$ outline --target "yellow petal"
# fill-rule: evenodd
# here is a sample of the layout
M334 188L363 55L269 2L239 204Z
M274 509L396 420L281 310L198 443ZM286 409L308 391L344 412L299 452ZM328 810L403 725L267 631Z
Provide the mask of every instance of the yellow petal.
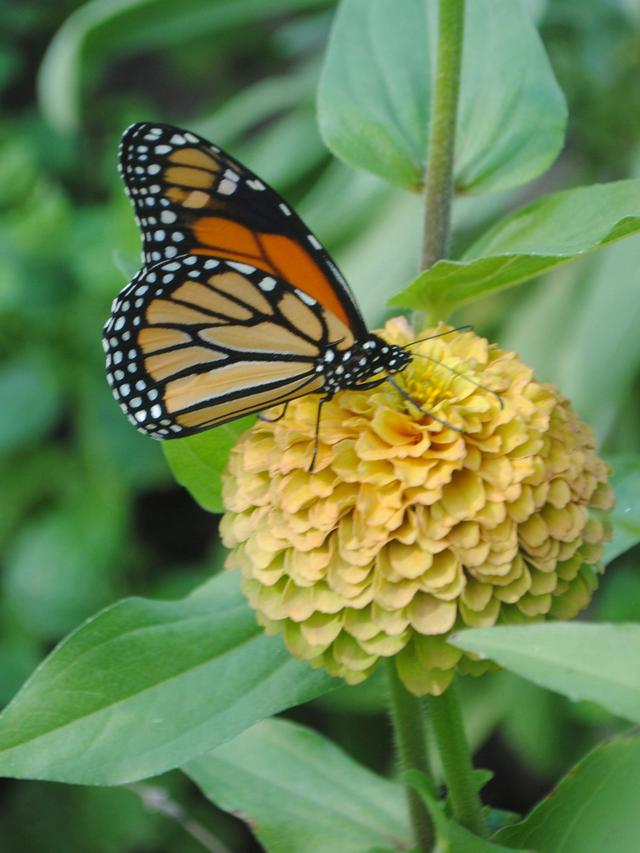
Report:
M429 635L446 633L453 627L456 617L456 607L454 603L442 601L432 596L418 592L407 607L407 614L411 624L419 633Z

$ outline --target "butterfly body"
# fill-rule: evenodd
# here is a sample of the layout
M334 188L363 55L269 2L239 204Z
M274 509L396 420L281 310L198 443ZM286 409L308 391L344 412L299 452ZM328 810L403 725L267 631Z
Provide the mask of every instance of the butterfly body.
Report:
M121 171L143 234L143 268L115 299L103 336L108 380L123 411L138 429L154 438L167 439L185 436L314 392L328 400L342 389L373 387L404 368L411 358L407 351L369 333L346 282L324 248L281 197L230 156L194 134L166 125L144 123L131 126L124 134L120 156Z
M377 335L371 334L366 340L356 342L347 350L329 347L319 361L315 369L324 376L325 382L323 391L328 400L340 390L369 387L379 384L385 379L376 379L366 382L374 375L382 372L389 374L400 372L409 362L411 357L405 349L396 345L389 344Z

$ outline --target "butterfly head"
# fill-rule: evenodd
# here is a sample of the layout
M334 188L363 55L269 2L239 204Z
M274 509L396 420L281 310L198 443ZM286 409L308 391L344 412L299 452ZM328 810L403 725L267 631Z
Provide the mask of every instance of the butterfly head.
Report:
M343 350L336 346L327 348L318 362L316 370L325 376L325 392L330 396L343 389L363 387L371 382L383 381L384 377L379 375L393 374L403 370L411 360L411 355L405 348L387 342L375 334L371 334L365 340L356 342L349 349Z

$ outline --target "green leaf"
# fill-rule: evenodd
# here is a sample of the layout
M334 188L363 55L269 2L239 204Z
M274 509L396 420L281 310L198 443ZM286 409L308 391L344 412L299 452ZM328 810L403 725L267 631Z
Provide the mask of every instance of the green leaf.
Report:
M256 419L251 416L216 427L208 431L184 438L163 442L162 447L170 467L177 481L188 490L196 501L205 509L213 513L224 512L221 491L221 474L225 466L230 451L240 436Z
M223 573L180 601L156 601L139 598L125 599L93 617L61 643L32 676L0 717L0 773L9 776L88 784L119 784L152 776L182 764L233 737L262 718L304 702L333 688L337 683L324 673L291 658L279 639L264 636L239 590L240 576Z
M221 809L242 816L261 843L271 853L335 853L338 838L340 853L366 853L373 847L405 848L410 842L411 835L403 789L400 785L378 776L357 763L331 742L312 730L285 720L276 719L263 721L207 755L190 762L183 769L210 799Z
M432 94L431 89L437 31L437 0L404 0L401 15L389 0L344 0L338 9L317 94L320 129L329 148L342 160L413 191L422 186ZM475 0L467 4L455 157L455 185L462 192L487 192L525 183L545 171L562 148L567 110L536 29L520 0Z
M597 747L572 769L549 795L537 805L522 822L499 830L495 838L502 843L519 846L526 845L541 853L599 853L610 849L618 853L637 853L639 827L637 793L640 788L640 735L635 733L619 736Z
M493 292L521 283L553 268L640 230L640 179L630 179L564 191L538 200L514 212L499 222L467 250L461 261L440 261L422 273L403 291L390 300L390 305L425 310L444 315L456 307Z
M272 0L267 10L263 0L184 0L179 5L169 0L93 0L80 6L66 20L49 45L38 74L38 97L42 112L54 126L63 131L75 130L80 122L82 80L86 75L86 62L104 61L138 51L146 51L183 43L188 40L250 24L266 14L285 13L322 5L322 0Z
M614 470L611 479L615 491L616 501L614 508L607 516L613 525L613 538L611 542L606 544L604 558L607 563L627 550L640 542L640 456L636 454L622 454L615 456L608 456L607 460Z
M595 257L587 269L577 270L579 277L573 291L573 298L566 299L566 311L558 311L562 331L558 338L562 348L553 377L579 414L594 430L601 445L622 422L635 432L635 420L621 410L634 398L634 385L640 360L640 337L637 332L640 322L640 304L636 272L640 265L640 233L618 243ZM626 442L618 438L616 446L625 446Z
M603 706L615 715L640 723L640 624L594 624L558 622L515 627L503 626L468 630L454 634L449 641L455 646L493 660L508 669L537 684L563 694L574 700L591 700Z
M477 836L450 818L446 815L444 802L438 800L428 779L420 772L416 770L409 770L404 775L408 784L417 790L426 805L434 824L439 843L438 850L444 853L505 853L509 849Z

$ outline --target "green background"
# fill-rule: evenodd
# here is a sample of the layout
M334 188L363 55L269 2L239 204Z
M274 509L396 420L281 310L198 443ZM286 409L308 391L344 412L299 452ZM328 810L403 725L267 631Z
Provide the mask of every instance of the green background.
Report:
M229 149L287 197L337 258L372 325L388 314L384 301L415 277L422 216L419 198L332 159L320 138L315 115L315 93L334 6L321 0L158 0L33 3L0 2L0 90L4 105L0 128L0 700L4 705L56 641L101 607L127 594L178 599L221 566L216 517L205 512L174 482L158 444L137 435L114 404L104 377L100 332L112 299L137 267L138 232L115 170L117 142L127 123L152 118L190 127ZM456 322L468 322L506 348L516 348L542 379L556 382L594 429L620 474L618 514L635 542L638 512L624 515L637 493L640 422L637 383L640 354L640 237L634 236L595 255L458 310ZM454 257L461 257L494 219L542 194L589 183L640 177L640 6L631 0L528 2L568 102L569 122L566 148L551 170L530 185L476 198L461 197L454 208ZM203 850L188 821L239 851L258 849L239 821L214 809L184 776L175 773L121 790L3 780L0 786L0 849L53 853ZM463 683L470 738L479 751L478 763L497 773L484 792L491 805L521 812L527 810L589 747L620 728L622 722L585 701L573 703L507 673ZM383 773L390 770L391 747L380 677L358 689L337 691L289 715L331 737L364 765ZM627 551L611 565L588 615L608 621L640 621L640 582L635 551ZM179 809L162 809L149 792L161 788Z

